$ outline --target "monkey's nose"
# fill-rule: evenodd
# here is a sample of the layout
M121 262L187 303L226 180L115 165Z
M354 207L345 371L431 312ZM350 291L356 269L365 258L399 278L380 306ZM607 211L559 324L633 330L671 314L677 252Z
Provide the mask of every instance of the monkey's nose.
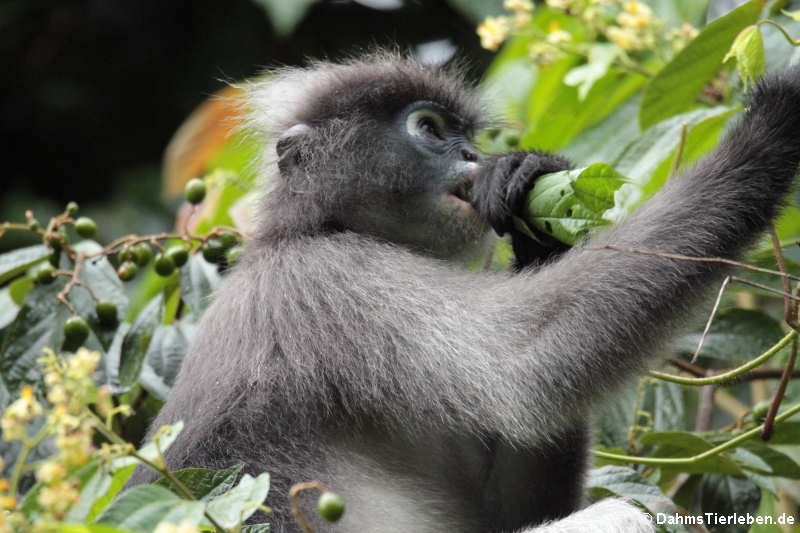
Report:
M469 148L461 148L461 155L464 160L470 162L474 162L478 161L479 157L478 153L474 150Z

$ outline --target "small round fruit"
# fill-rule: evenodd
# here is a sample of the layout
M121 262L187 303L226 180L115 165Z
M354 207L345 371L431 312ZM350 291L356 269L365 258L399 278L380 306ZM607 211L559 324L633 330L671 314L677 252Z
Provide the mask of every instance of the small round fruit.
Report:
M138 259L138 250L136 246L129 246L131 247L126 247L120 250L117 256L117 260L120 265L126 262L131 262L136 263Z
M203 180L197 178L193 178L187 183L184 191L186 200L190 203L195 205L200 203L204 200L206 193L206 186Z
M236 233L229 231L222 233L219 237L219 239L225 249L229 249L238 244L239 242L239 237Z
M124 261L117 270L117 274L120 280L124 281L128 281L134 278L138 270L136 263L132 261Z
M153 257L153 252L150 246L146 243L142 243L137 245L135 249L136 262L138 266L142 267L147 265Z
M42 229L39 221L35 219L32 219L28 221L28 229L32 231L38 231Z
M101 301L96 304L95 311L101 324L105 326L115 326L118 322L118 311L115 303L108 301Z
M221 263L225 257L225 249L220 240L215 238L212 238L202 245L202 254L205 260L211 263Z
M62 250L64 241L63 240L63 236L59 233L48 233L45 239L47 245L52 249L57 252Z
M341 497L337 494L329 491L325 491L320 496L317 503L317 508L320 515L323 519L329 522L335 522L339 520L345 511L345 504Z
M79 209L79 205L75 202L71 201L67 204L66 208L66 212L69 216L73 216L77 213Z
M235 246L226 251L226 261L228 265L233 265L238 261L244 249L240 246Z
M88 217L79 217L75 222L75 230L78 234L80 236L87 239L95 236L97 232L97 226L96 222L92 219Z
M766 416L771 404L771 401L760 401L753 407L751 416L753 421L757 423L757 424L761 424Z
M177 244L173 245L166 249L165 254L172 259L176 267L182 267L188 260L189 255L187 250L183 245Z
M163 254L159 253L155 258L154 267L157 274L163 277L170 276L175 270L176 266L174 260L170 256Z
M35 277L35 282L42 284L49 284L55 279L53 275L56 271L55 267L49 263L44 263L36 270Z
M81 316L71 316L65 321L64 328L65 344L71 347L78 347L85 341L89 333L89 325Z

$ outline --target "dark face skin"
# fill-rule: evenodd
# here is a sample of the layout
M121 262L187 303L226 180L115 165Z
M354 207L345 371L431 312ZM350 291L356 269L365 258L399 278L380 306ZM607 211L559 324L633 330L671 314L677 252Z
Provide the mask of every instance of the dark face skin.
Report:
M439 257L454 257L484 250L487 240L487 225L470 203L469 191L476 176L480 156L471 141L471 131L467 131L460 118L433 102L419 101L408 105L396 116L389 129L382 132L393 153L385 156L388 161L383 164L383 174L398 177L392 183L373 193L368 204L358 202L349 209L343 222L350 229L376 235Z

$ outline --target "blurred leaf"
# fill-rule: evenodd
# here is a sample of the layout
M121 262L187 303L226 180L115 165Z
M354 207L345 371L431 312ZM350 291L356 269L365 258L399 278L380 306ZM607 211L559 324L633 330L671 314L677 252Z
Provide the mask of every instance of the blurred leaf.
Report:
M653 516L662 513L673 515L679 512L677 507L660 489L637 472L627 467L609 465L590 470L587 481L590 498L594 501L610 496L616 496L631 500L643 507ZM669 531L684 531L680 527Z
M503 0L447 0L447 2L453 9L469 19L474 23L480 22L488 16L493 16L505 14L503 7Z
M578 87L578 99L581 101L585 100L589 91L596 82L607 74L615 59L619 56L622 51L617 45L609 43L599 43L591 45L588 52L587 63L572 68L565 76L563 81L567 86Z
M680 458L693 456L711 449L713 445L701 437L691 432L677 431L656 431L644 433L640 438L641 446L655 447L652 453L647 454L653 457ZM742 471L738 465L724 454L718 454L698 462L676 465L663 465L659 467L666 471L675 471L693 473L699 473L716 472L737 475L742 475Z
M100 524L58 524L57 533L135 533L127 529L122 529L113 526Z
M653 418L653 427L654 431L670 431L674 430L681 431L687 429L686 422L685 401L682 387L679 384L657 380L654 385L655 402L652 414Z
M138 454L146 459L153 461L159 459L159 455L158 450L160 449L162 453L170 447L175 441L183 429L184 425L182 420L170 425L170 430L161 432L159 438L159 447L157 448L154 441L149 441L138 450ZM112 463L113 468L118 469L132 465L140 465L139 460L131 456L125 456L114 459Z
M773 445L779 445L783 444L796 445L800 442L800 421L784 421L774 426L774 432L769 442Z
M0 291L0 331L13 322L19 312L20 308L14 301L10 293L9 287L3 287Z
M578 166L586 166L601 161L615 161L630 143L640 135L638 121L631 120L631 116L636 113L639 105L639 96L635 95L618 107L613 113L596 125L578 134L560 153Z
M171 473L188 488L196 499L207 502L225 494L234 486L237 478L244 468L245 464L238 464L222 470L214 470L199 468L189 468L175 471ZM155 483L166 488L172 487L170 481L162 477Z
M34 283L32 278L26 276L13 280L8 286L9 294L15 304L19 306L23 304L25 297L32 287Z
M729 47L741 30L757 21L762 6L760 2L750 1L727 14L711 22L652 79L645 89L639 112L639 121L642 129L646 130L657 123L672 116L689 110L694 106L697 97L705 86L716 74Z
M36 245L18 249L0 255L0 285L11 279L25 272L28 268L49 258L52 253L51 249L44 245Z
M607 447L617 447L626 448L628 444L628 431L633 420L633 409L637 386L636 382L625 383L624 388L605 401L597 411L598 415L597 432L596 437L599 443ZM621 454L627 454L624 450Z
M105 509L123 488L125 484L131 477L137 465L133 464L116 469L111 476L111 482L104 493L99 495L94 501L86 518L87 521L94 521L98 514Z
M195 317L199 317L210 303L210 298L214 290L221 280L216 265L209 263L199 253L190 255L189 261L180 270L180 280L183 299L188 306L190 311Z
M756 516L763 517L769 516L772 517L778 515L776 507L776 497L768 492L762 490L761 499L759 507ZM775 523L771 524L761 524L755 523L748 531L748 533L784 533L780 526Z
M127 529L152 531L162 521L176 524L186 522L192 525L198 525L203 517L204 509L204 502L183 500L168 489L155 485L139 485L124 492L104 510L97 518L96 523L104 523Z
M155 329L163 322L164 302L163 295L159 294L144 308L123 338L119 358L119 367L116 386L121 390L126 390L134 385L138 380L147 351Z
M746 361L766 351L783 336L783 332L778 321L761 311L735 308L722 310L717 313L707 335L700 356L729 361ZM701 330L681 337L673 345L673 349L679 353L693 354L696 349L701 337Z
M182 362L187 352L190 341L194 334L195 325L187 323L178 323L180 324L158 326L148 347L142 372L139 378L139 383L159 400L165 401L168 394L175 381Z
M263 473L254 478L248 474L244 474L238 484L223 495L212 500L208 505L207 510L222 527L229 528L234 527L240 520L244 521L258 510L256 506L263 503L269 490L269 474Z
M277 35L284 37L291 34L296 26L300 23L308 10L317 0L252 0L266 10L269 16Z
M708 109L701 109L670 118L658 124L646 131L632 143L628 146L618 159L612 163L615 168L634 182L644 186L649 182L654 172L673 152L680 142L682 128L684 124L691 127L713 117L730 112L730 108L723 105Z
M665 19L671 26L680 26L684 21L696 26L704 24L706 11L710 0L649 0L648 3L659 17Z
M750 480L717 474L709 474L704 477L700 490L701 496L701 506L704 513L714 513L725 516L735 513L742 515L753 514L759 506L762 491ZM751 527L746 524L727 524L725 529L726 533L744 533Z

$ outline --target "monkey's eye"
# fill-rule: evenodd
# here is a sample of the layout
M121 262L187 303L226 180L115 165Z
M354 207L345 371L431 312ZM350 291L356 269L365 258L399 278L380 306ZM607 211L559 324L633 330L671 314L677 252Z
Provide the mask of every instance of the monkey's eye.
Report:
M436 139L443 139L444 124L444 119L438 114L428 109L420 109L409 114L406 123L407 131L412 135Z

